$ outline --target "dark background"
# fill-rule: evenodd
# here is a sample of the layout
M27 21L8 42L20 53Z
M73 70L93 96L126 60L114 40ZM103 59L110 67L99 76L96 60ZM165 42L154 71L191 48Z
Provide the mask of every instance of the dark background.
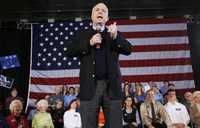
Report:
M91 8L100 1L94 0L39 0L6 0L0 2L0 56L3 56L13 54L17 54L19 58L21 66L20 68L10 69L2 71L2 74L8 76L15 78L14 86L19 90L21 96L25 99L27 98L28 86L28 80L30 65L31 34L30 25L31 23L42 22L47 22L48 19L54 19L58 21L70 19L78 17L85 18L90 18ZM111 19L116 18L128 18L131 16L137 16L137 18L154 18L161 15L168 18L187 18L189 22L188 25L188 30L189 38L191 49L192 61L194 73L195 84L197 89L200 89L200 9L200 5L198 0L112 0L114 1L109 0L104 2L108 5L110 11L109 15ZM10 91L11 90L0 87L0 100L6 99L4 98L9 95Z

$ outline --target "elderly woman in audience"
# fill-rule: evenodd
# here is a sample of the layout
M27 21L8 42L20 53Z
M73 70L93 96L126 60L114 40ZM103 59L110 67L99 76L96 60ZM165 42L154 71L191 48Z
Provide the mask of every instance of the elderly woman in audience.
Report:
M137 109L135 105L134 106L134 102L132 98L133 97L127 96L125 99L123 109L123 128L137 128L140 123L139 114Z
M47 108L48 108L48 104L47 100L43 99L41 99L41 100L37 102L37 105L38 111L33 118L32 123L32 128L54 128L54 127L50 113L46 112Z
M191 107L190 112L191 119L194 124L195 124L195 128L200 128L200 91L195 91L193 94L194 102Z
M28 121L26 117L22 115L23 105L21 101L16 99L17 100L14 100L11 102L9 107L10 111L10 116L9 114L6 118L7 123L9 126L9 128L29 128L29 126Z
M16 99L20 100L24 106L24 99L22 97L18 96L18 90L16 88L12 88L10 94L11 95L7 97L5 102L5 106L6 114L10 113L9 112L9 107L11 102Z
M64 119L64 128L81 128L81 120L80 113L76 112L77 104L77 103L76 99L73 99L70 103L67 110L64 114L63 119L64 117L63 121Z

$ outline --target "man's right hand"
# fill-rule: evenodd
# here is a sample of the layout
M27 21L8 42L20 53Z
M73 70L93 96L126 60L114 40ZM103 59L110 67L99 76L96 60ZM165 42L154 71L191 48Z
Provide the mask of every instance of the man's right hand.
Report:
M98 34L93 35L91 39L90 40L90 45L92 46L96 45L100 45L102 42L102 38L100 33L96 33Z

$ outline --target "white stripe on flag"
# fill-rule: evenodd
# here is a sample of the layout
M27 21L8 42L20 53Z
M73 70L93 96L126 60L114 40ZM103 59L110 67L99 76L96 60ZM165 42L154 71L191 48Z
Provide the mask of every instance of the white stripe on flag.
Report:
M127 68L121 68L121 72L123 76L136 75L146 75L161 74L166 74L181 73L191 73L193 72L192 67L191 65L185 65L183 66L157 66L147 67L143 67Z
M161 37L157 38L159 37L153 38L130 38L126 39L134 46L141 45L157 45L172 44L188 44L189 40L188 42L188 37L184 36L180 36L182 37Z
M134 49L133 47L133 52L132 54L128 56L122 55L120 53L120 60L133 60L131 59L138 60L144 60L159 59L174 58L190 58L190 51L180 50L182 51L171 51L159 52L161 51L157 52L135 52L134 54Z
M66 69L64 70L47 70L49 71L43 70L32 70L31 75L31 77L48 78L54 78L69 77L78 77L79 75L79 69L72 69L70 70Z
M139 75L156 74L160 74L165 73L163 74L170 73L188 73L193 72L192 67L191 65L178 65L176 66L161 66L143 67L132 67L120 68L122 73L122 75ZM74 73L72 74L69 73L64 70L46 71L41 71L43 70L37 71L33 70L31 75L32 77L45 78L55 78L72 77L78 77L79 75L79 69L73 69Z
M119 31L124 32L140 32L144 31L142 32L147 31L166 31L170 30L168 31L179 30L187 30L187 25L184 23L175 23L171 24L153 24L147 25L149 24L141 25L118 25L118 27Z

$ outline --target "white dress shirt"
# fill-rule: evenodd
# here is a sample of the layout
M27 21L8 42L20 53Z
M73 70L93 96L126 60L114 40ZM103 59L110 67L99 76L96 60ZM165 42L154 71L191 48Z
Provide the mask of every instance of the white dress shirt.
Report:
M187 128L187 126L188 122L189 124L190 118L188 112L186 108L183 104L177 102L173 103L169 102L164 106L170 118L172 124L179 123L184 123Z
M65 112L63 117L64 123L64 128L81 128L81 120L80 113L79 113L74 110L69 110Z

